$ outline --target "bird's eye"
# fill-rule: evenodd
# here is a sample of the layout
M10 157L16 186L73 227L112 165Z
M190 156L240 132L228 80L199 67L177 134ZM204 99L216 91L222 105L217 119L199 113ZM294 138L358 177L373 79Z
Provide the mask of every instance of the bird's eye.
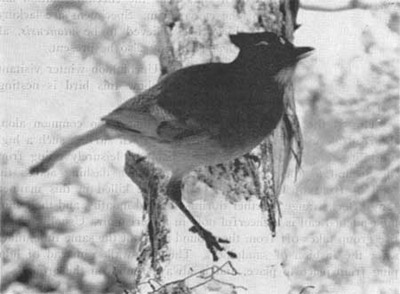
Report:
M279 37L280 43L284 45L286 43L284 39L285 38Z
M265 41L261 41L256 44L254 45L257 46L261 45L268 46L269 44L269 43Z

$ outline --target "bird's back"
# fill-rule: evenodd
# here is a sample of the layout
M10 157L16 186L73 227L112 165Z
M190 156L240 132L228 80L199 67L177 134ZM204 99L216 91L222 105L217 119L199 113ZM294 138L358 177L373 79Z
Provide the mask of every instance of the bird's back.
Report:
M107 122L117 122L130 128L134 128L141 132L145 131L160 135L161 127L167 126L173 129L163 128L173 134L175 125L180 138L204 132L219 142L222 147L243 146L250 144L254 145L254 141L260 142L276 125L280 119L283 108L281 98L281 90L271 81L271 77L253 75L242 68L232 64L216 63L210 63L191 66L177 71L166 76L156 85L139 95L126 102L103 119Z

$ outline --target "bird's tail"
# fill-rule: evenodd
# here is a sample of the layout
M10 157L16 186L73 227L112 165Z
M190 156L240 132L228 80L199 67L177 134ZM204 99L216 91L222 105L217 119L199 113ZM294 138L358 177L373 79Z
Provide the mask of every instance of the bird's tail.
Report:
M29 170L29 174L35 174L47 172L55 163L63 158L71 152L78 148L91 142L103 139L111 139L109 134L110 129L104 124L103 124L81 135L72 138L66 142L64 144L48 155L37 164L33 166Z

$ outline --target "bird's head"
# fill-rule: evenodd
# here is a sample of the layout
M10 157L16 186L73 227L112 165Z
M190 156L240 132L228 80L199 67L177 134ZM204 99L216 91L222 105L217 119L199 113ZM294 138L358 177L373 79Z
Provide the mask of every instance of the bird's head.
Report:
M309 47L297 47L285 38L270 32L263 32L259 33L239 33L234 35L230 35L231 42L240 49L240 52L238 58L242 58L246 62L249 67L260 67L267 71L268 74L273 75L282 75L293 70L298 62L309 55L313 48Z

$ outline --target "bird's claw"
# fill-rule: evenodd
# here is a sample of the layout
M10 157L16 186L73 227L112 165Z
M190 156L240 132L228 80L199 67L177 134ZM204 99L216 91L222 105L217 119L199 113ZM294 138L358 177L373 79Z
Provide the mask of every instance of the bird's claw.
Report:
M194 226L189 229L192 233L196 233L205 241L207 249L209 250L213 257L213 261L218 261L219 257L218 259L217 251L225 251L225 248L220 245L223 244L229 244L230 242L229 240L215 237L212 233L208 231L203 228L198 228ZM229 251L227 251L228 256L232 257L233 258L237 258L237 254L233 252Z

